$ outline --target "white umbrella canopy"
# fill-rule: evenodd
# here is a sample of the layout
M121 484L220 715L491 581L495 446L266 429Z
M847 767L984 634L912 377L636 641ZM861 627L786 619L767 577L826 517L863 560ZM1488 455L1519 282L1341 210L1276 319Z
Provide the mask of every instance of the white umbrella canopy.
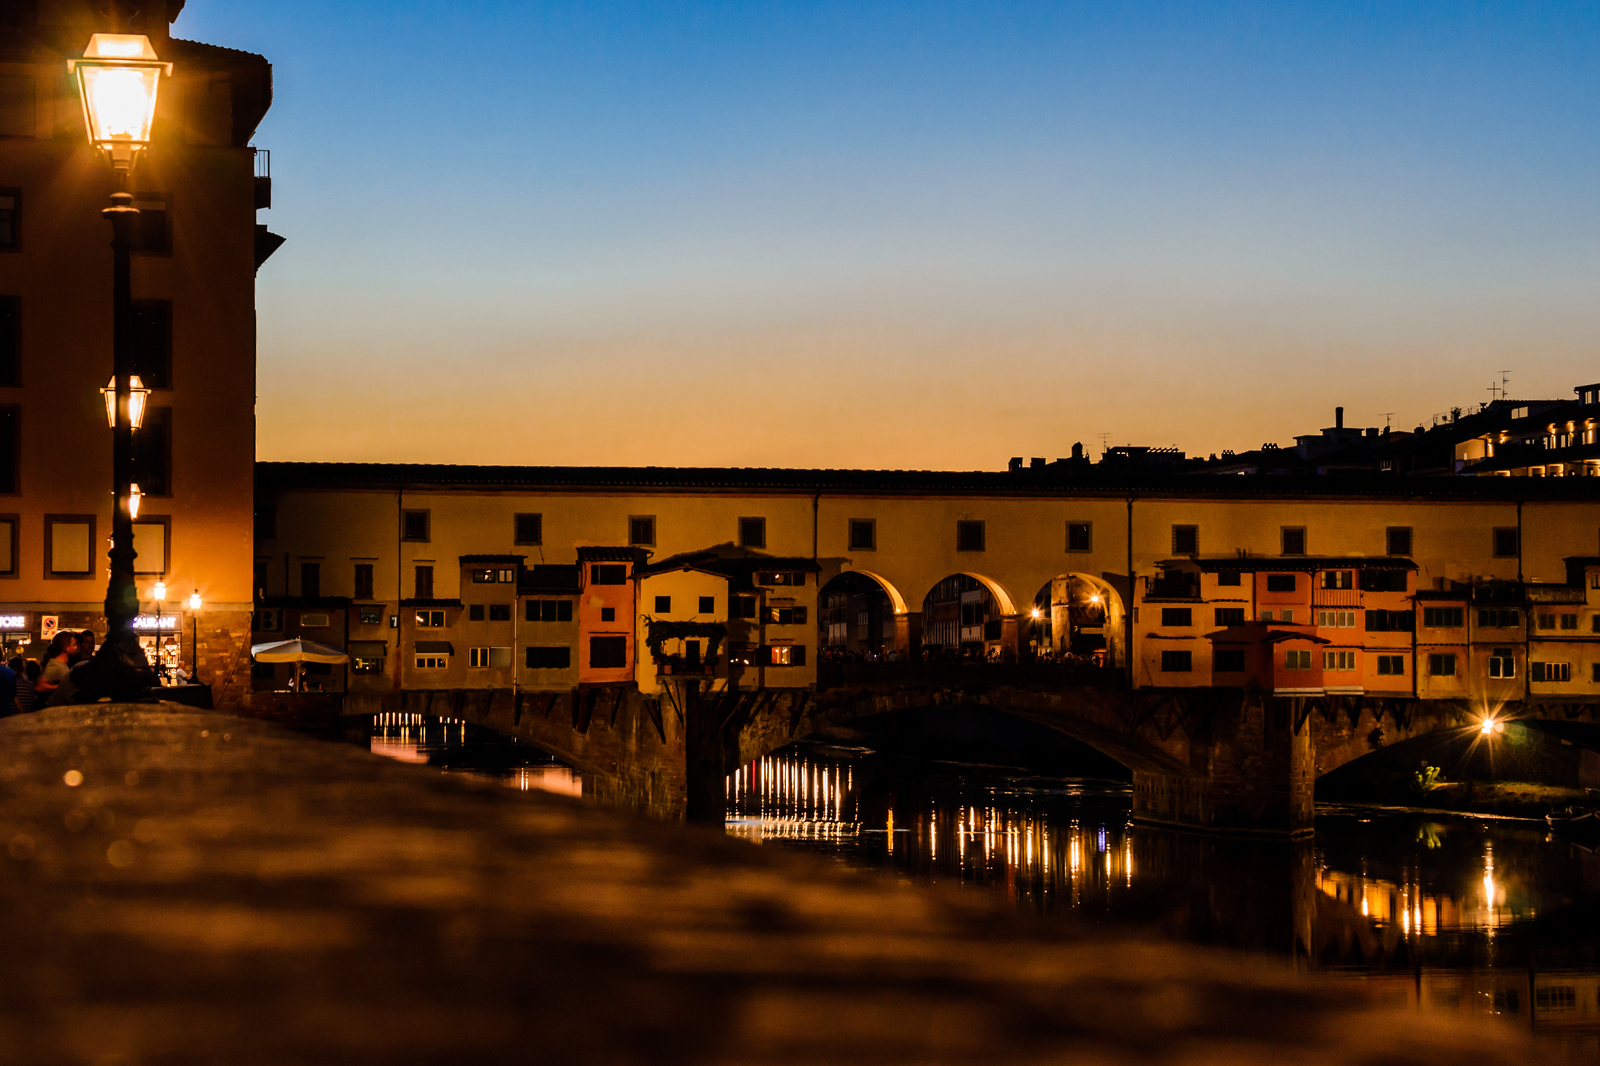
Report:
M299 638L288 640L252 645L251 656L258 661L271 663L288 662L298 663L309 662L329 664L341 664L349 662L349 657L344 651Z

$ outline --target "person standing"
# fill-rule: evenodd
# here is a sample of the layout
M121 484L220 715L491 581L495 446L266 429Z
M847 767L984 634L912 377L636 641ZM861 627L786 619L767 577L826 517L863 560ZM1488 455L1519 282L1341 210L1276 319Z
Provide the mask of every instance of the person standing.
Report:
M73 655L77 649L77 634L66 632L58 632L46 650L43 671L35 684L36 699L46 704L69 674Z
M32 678L29 672L30 662L20 655L11 659L7 665L15 675L16 696L14 702L17 712L22 714L31 713L35 708L36 696ZM32 664L36 670L36 664Z

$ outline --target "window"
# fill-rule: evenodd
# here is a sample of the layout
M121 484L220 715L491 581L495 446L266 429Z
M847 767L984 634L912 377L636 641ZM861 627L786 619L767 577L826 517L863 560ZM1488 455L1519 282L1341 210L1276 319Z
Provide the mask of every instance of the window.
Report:
M602 622L615 622L615 607L602 607L600 610L600 617Z
M441 610L419 610L415 612L416 626L424 628L440 628L445 626L445 612Z
M573 616L572 612L573 604L569 599L553 600L545 600L529 599L525 606L525 619L530 622L570 622Z
M420 670L448 669L448 657L441 655L417 655L415 659L415 667Z
M1493 553L1495 557L1506 558L1516 558L1519 554L1519 530L1515 527L1498 527L1493 530Z
M1353 572L1349 570L1331 570L1322 572L1322 589L1327 590L1345 590L1353 588Z
M20 231L21 197L20 191L16 189L2 189L0 193L0 250L11 251L20 248Z
M757 612L757 598L753 596L741 595L732 597L732 617L739 619L755 619Z
M1317 624L1319 628L1355 628L1356 612L1352 610L1322 610L1317 612Z
M536 513L516 513L514 517L514 543L518 545L542 545L542 514Z
M666 614L671 612L671 596L658 595L654 597L654 609L657 614Z
M875 520L867 519L849 519L848 524L848 542L849 550L856 551L873 551L876 547Z
M1403 676L1405 672L1405 657L1401 655L1378 655L1377 660L1377 674L1381 676Z
M326 612L302 612L299 617L299 625L304 628L327 628L330 624L330 614Z
M1556 1011L1570 1011L1576 1009L1576 997L1574 985L1560 985L1535 988L1535 1005L1537 1010Z
M1424 607L1423 612L1423 622L1425 628L1461 628L1464 624L1464 609L1460 607Z
M1303 671L1312 669L1312 659L1310 650L1286 650L1285 663L1287 669L1293 671Z
M475 668L491 668L500 669L509 668L511 664L511 648L479 647L469 649L469 666Z
M570 665L570 648L566 646L527 646L526 651L526 667L532 669L568 669Z
M374 594L374 565L369 563L356 563L354 567L354 599L372 599Z
M981 552L985 550L985 522L980 520L958 520L956 524L956 551L961 552Z
M138 300L131 303L132 319L133 364L132 372L140 377L144 386L153 389L167 389L172 387L172 303L168 300Z
M1494 678L1516 678L1516 666L1513 650L1509 648L1494 648L1489 661L1489 677Z
M1366 632L1414 632L1414 611L1405 611L1376 609L1365 611Z
M381 625L383 621L383 607L375 605L357 607L358 620L361 625Z
M1556 616L1552 613L1542 613L1537 616L1537 623L1540 628L1546 630L1555 630L1557 623Z
M432 565L415 565L414 598L419 599L432 599L434 594L434 587L433 583L434 569Z
M780 571L762 571L755 574L755 584L765 586L803 586L806 582L806 576L805 572Z
M320 597L320 562L302 562L300 566L300 582L301 596L314 599Z
M1245 624L1245 608L1215 608L1215 624L1227 626Z
M1245 671L1245 652L1241 649L1217 649L1214 653L1214 671L1220 673L1236 673Z
M474 568L469 571L470 579L473 583L496 583L498 580L498 571L494 568Z
M1187 650L1162 650L1161 655L1161 672L1192 672L1192 652Z
M21 302L18 296L0 296L0 386L15 386L19 384L21 349Z
M618 669L627 667L627 638L623 636L591 636L590 641L590 667L597 669Z
M738 522L739 545L743 547L766 548L766 528L765 517L739 517Z
M1162 608L1161 615L1161 626L1184 627L1192 626L1192 610L1188 608Z
M807 623L808 611L806 606L767 606L766 611L766 624L781 625L802 625Z
M1269 610L1261 610L1259 618L1261 622L1271 622L1274 620L1275 614L1273 610L1267 609Z
M627 581L626 572L626 566L622 564L597 564L590 567L590 585L625 585Z
M1281 555L1301 556L1306 554L1306 531L1304 527L1281 527Z
M472 604L467 607L469 621L483 621L485 616L484 604Z
M647 546L654 546L656 542L656 531L655 516L630 516L628 521L629 539L628 543L632 545Z
M1408 592L1407 571L1395 569L1363 569L1360 574L1359 586L1363 591L1390 592Z
M1385 536L1386 554L1393 556L1410 556L1412 552L1412 527L1387 527Z
M1560 629L1565 630L1577 630L1578 615L1575 613L1564 613L1559 616Z
M512 618L512 604L489 604L488 609L488 621L493 622L510 622Z
M353 654L351 660L352 673L360 674L383 674L385 670L385 657Z
M402 539L406 541L421 542L427 542L430 538L430 512L426 510L410 510L402 512Z
M698 613L703 614L715 614L715 596L700 596L698 599Z
M1092 550L1092 522L1070 522L1066 523L1066 551L1071 552L1088 552Z
M1530 680L1536 682L1565 682L1570 681L1570 663L1562 662L1531 662L1530 667Z
M135 194L134 206L138 208L138 214L132 217L130 227L130 249L133 253L151 255L171 255L171 239L167 198L165 194L142 192Z
M1241 573L1238 571L1222 571L1217 574L1217 584L1220 586L1242 586Z
M1198 525L1172 525L1171 530L1171 537L1172 553L1179 555L1197 555L1199 550L1198 539Z
M168 407L147 407L141 427L134 435L134 479L141 487L141 491L148 496L169 496L170 490L172 409Z
M1428 656L1428 667L1430 676L1456 676L1456 655L1447 653L1435 653Z
M45 530L45 577L74 578L94 577L93 547L96 543L96 517L91 515L44 515Z
M804 666L806 661L806 647L801 645L773 645L768 648L768 664L774 666Z
M1353 671L1356 667L1356 654L1354 650L1323 651L1323 670L1328 671Z
M139 520L133 523L133 544L136 555L134 566L136 574L165 574L170 553L170 516L142 515Z
M1266 577L1266 587L1268 592L1283 593L1296 591L1297 585L1296 574L1273 574Z
M1518 609L1479 609L1478 614L1478 627L1483 628L1517 628L1520 624L1520 615Z

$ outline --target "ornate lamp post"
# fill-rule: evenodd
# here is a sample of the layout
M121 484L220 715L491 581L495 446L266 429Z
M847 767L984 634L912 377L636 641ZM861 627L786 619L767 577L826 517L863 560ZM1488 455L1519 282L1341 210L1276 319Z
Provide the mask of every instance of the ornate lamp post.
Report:
M94 33L82 59L68 61L80 88L89 141L104 153L116 179L109 205L101 213L113 226L114 375L107 389L108 414L113 430L114 501L108 587L105 603L108 632L80 686L88 698L140 699L149 691L154 677L132 625L139 608L134 576L132 469L134 429L143 410L144 390L134 393L130 275L130 225L137 212L127 182L140 151L149 144L160 77L171 74L171 64L159 61L147 37L138 34Z

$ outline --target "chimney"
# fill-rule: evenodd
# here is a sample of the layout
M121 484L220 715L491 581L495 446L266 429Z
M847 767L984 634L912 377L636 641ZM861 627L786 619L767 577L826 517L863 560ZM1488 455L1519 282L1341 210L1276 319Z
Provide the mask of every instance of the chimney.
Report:
M1336 429L1342 429L1344 424L1344 409L1341 405L1336 408Z
M1023 461L1021 457L1013 457L1009 460L1008 467L1009 472L1016 472L1021 470Z
M1078 442L1073 444L1071 456L1075 460L1081 460L1084 454L1082 442Z

